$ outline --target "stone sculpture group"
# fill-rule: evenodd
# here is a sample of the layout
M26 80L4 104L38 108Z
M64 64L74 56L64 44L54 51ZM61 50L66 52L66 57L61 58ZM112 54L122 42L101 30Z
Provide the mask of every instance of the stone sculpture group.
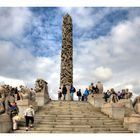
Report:
M12 125L12 121L10 117L10 104L14 102L16 102L17 105L19 109L19 115L23 117L25 111L31 104L36 112L37 111L39 106L42 106L50 100L49 94L48 91L47 83L45 80L41 79L37 79L35 83L35 89L26 87L22 85L21 84L20 88L18 92L19 97L20 95L20 99L17 100L17 89L12 87L8 85L1 85L0 88L0 133L3 132L9 132L11 129Z

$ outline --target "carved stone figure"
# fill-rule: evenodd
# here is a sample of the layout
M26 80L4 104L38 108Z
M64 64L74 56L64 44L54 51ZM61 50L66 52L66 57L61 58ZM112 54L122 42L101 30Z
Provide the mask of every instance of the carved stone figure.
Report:
M42 106L48 102L49 100L50 102L50 99L48 91L48 85L46 84L48 84L45 80L41 79L37 79L35 83L35 87L36 97L36 101L38 105L38 106Z
M30 89L26 87L25 87L22 85L20 85L20 89L19 93L22 100L27 99L31 99L30 96L31 92L30 94Z
M36 100L36 96L35 91L31 88L30 92L31 94L31 100L34 101Z
M48 83L42 79L37 79L35 83L35 92L41 92L46 84Z
M1 112L0 110L1 114L5 112L8 113L10 103L12 102L16 102L15 101L13 90L11 86L7 85L2 85L0 88L0 102L1 106L0 104L1 108ZM4 108L4 112L3 110Z
M4 113L5 111L4 103L5 101L5 90L1 85L0 87L0 114Z
M138 96L134 99L133 106L136 113L140 114L140 95Z
M132 92L129 92L129 89L126 89L125 92L124 99L130 99L132 96Z
M96 85L96 86L98 89L98 93L101 94L103 93L103 85L99 80Z
M111 93L109 98L108 101L110 103L115 103L119 101L118 97L113 88L110 90L110 94Z

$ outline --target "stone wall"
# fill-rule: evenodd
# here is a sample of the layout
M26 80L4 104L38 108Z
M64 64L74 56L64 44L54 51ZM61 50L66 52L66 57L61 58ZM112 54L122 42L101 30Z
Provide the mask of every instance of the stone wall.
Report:
M0 115L0 133L7 133L11 131L12 127L12 122L9 116L10 115L5 114L1 114L3 115Z

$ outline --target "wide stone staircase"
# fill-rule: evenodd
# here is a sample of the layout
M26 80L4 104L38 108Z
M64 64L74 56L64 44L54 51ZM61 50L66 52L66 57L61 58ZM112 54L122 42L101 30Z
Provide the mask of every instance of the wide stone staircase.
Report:
M42 107L40 109L36 114L35 117L35 123L33 128L32 128L28 131L25 130L25 126L20 126L18 130L13 133L132 133L125 128L124 129L122 122L118 121L119 120L112 119L100 112L100 110L94 107L90 104L88 102L70 101L50 101L49 103Z

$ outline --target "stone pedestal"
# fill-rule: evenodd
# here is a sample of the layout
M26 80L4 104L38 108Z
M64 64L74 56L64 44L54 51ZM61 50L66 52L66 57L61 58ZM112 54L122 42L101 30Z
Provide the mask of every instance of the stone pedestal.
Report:
M140 115L136 114L134 114L129 117L125 117L124 120L124 127L125 127L134 132L139 133L140 133Z
M70 101L71 100L70 93L70 86L66 86L67 90L66 100Z
M117 119L123 121L124 116L125 112L125 108L124 105L123 105L119 103L106 103L102 106L101 110L103 113L107 115L111 118Z
M137 103L134 108L135 112L140 115L140 103Z
M130 99L121 99L121 101L120 99L118 103L122 103L120 104L124 105L125 109L125 116L129 116L134 113L134 109L132 104L132 100Z
M50 101L50 99L48 93L48 88L46 84L43 88L44 89L39 92L36 92L36 101L38 105L38 106L42 106L48 102Z
M120 102L118 103L124 104L125 107L130 109L133 110L132 101L131 99L122 99L118 101Z
M28 99L26 99L22 100L16 101L19 109L19 115L23 116L26 109L27 109L31 104L36 112L38 109L37 103L32 101Z
M103 98L103 94L93 94L95 95L90 94L88 97L88 102L94 106L94 107L101 108L105 102Z
M10 117L8 117L10 116L6 114L2 114L1 116L0 114L0 133L7 133L11 131L12 129L12 121Z

